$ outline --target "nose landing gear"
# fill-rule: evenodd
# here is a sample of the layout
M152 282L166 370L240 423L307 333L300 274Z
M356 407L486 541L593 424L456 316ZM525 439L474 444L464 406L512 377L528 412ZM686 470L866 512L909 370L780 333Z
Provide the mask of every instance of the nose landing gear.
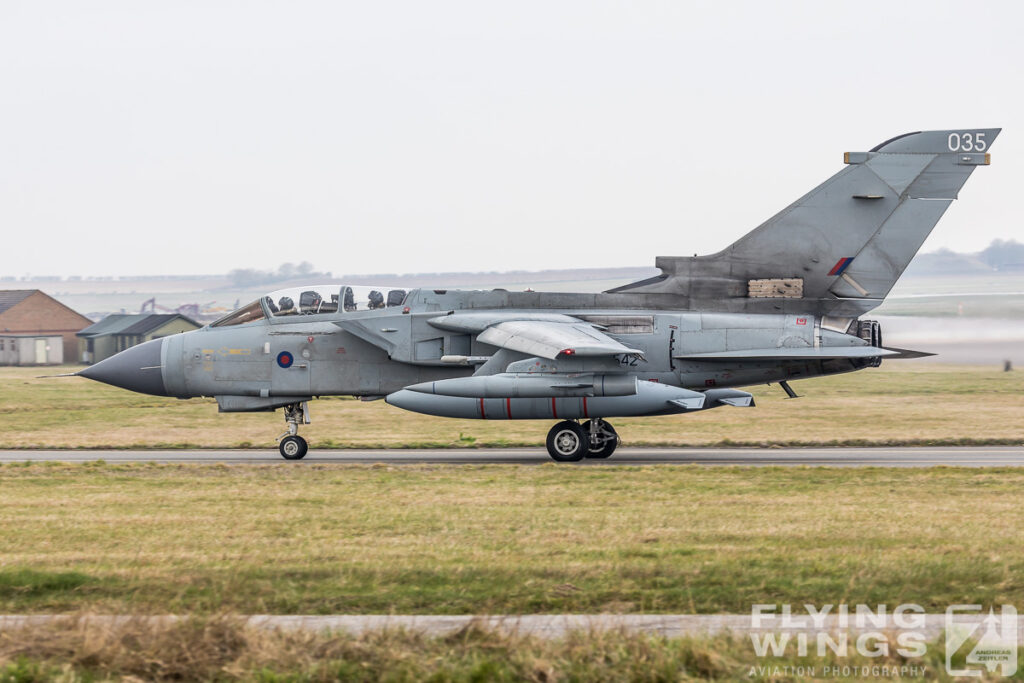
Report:
M307 454L308 446L306 440L297 434L299 423L306 424L311 423L307 401L296 404L290 404L284 407L284 415L287 425L287 431L278 437L280 454L287 460L300 460Z
M604 459L610 457L619 443L619 439L613 427L603 419L595 418L586 422L582 425L572 420L563 421L557 424L549 431L546 441L547 449L551 458L559 462L575 462L587 458Z

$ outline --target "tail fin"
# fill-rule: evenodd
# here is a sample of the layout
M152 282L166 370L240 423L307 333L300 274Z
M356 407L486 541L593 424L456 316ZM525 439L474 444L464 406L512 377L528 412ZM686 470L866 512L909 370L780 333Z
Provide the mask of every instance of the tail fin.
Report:
M718 254L696 257L658 257L656 264L664 272L660 277L611 290L677 293L694 301L734 301L733 309L783 308L779 299L803 299L803 310L814 309L821 314L856 316L880 305L976 166L989 164L989 149L1001 129L964 129L909 133L884 142L867 152L845 154L847 167Z

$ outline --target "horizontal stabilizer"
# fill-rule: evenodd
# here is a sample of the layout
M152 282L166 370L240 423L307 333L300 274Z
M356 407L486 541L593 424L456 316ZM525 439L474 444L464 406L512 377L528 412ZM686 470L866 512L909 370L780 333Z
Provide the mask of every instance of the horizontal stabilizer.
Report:
M744 360L748 361L767 360L818 360L838 358L871 358L896 356L901 351L868 346L853 346L849 347L789 348L757 349L676 355L672 357L682 360L714 361L719 360Z

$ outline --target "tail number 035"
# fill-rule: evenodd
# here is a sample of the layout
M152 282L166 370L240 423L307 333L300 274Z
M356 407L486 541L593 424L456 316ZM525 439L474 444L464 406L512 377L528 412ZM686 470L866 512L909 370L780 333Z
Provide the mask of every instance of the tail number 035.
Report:
M987 148L987 144L984 132L966 132L962 133L951 133L948 138L948 147L951 152L970 152L975 151L979 152L983 151Z

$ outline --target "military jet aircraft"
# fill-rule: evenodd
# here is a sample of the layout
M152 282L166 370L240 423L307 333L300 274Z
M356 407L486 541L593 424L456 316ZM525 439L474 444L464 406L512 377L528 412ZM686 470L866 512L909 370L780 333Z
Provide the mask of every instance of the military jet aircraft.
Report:
M300 460L308 450L298 426L310 423L308 401L321 396L350 395L429 415L472 419L556 421L547 436L547 451L556 462L610 457L620 442L609 417L685 414L724 406L753 407L753 396L738 387L777 382L792 396L788 381L878 366L882 359L929 355L884 347L878 323L860 317L880 304L975 168L990 163L988 151L1001 129L962 129L911 133L892 138L865 152L847 152L843 169L724 250L708 256L656 258L661 275L601 293L563 293L386 288L333 285L303 287L270 293L201 329L137 345L76 374L137 392L182 398L212 395L223 412L283 411L288 431L278 437L283 458Z

